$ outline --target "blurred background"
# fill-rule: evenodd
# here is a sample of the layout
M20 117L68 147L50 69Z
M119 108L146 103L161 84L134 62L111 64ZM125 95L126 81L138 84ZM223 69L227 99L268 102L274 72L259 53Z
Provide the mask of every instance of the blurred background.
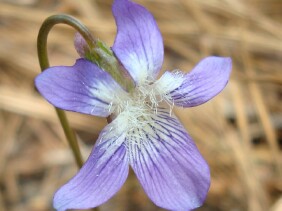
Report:
M282 30L281 26L282 14L282 0L137 0L154 14L163 35L165 47L165 62L162 70L180 69L187 72L202 58L209 55L230 56L233 60L233 69L230 82L222 93L206 104L190 109L174 109L211 167L212 181L208 197L203 207L198 211L282 211L282 105ZM41 23L50 15L60 13L70 14L79 19L90 28L95 37L102 39L111 47L117 30L111 12L111 0L0 0L0 211L44 211L52 210L52 197L57 188L63 184L74 175L77 169L54 110L35 90L33 80L40 71L36 49L36 39ZM145 195L132 171L127 181L121 190L114 197L101 207L101 211L161 211ZM61 25L54 28L48 39L48 47L51 65L72 65L78 56L73 47L74 29ZM72 113L68 114L71 125L77 132L84 156L86 159L100 131L106 124L106 119Z

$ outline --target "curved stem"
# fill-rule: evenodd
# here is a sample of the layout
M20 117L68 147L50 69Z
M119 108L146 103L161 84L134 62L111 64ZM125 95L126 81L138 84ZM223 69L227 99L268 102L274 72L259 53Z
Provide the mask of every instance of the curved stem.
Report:
M54 15L49 17L45 20L40 28L37 40L37 47L38 55L40 66L42 71L49 67L49 63L47 49L47 41L48 35L53 26L61 23L66 24L72 27L78 31L83 37L86 41L89 47L92 48L94 45L95 41L87 27L83 25L80 21L68 15L62 14ZM55 108L58 116L66 137L70 146L76 162L78 167L81 168L83 164L83 161L80 150L75 133L71 128L67 119L65 112L61 109ZM92 211L99 211L98 207L91 209Z
M72 27L78 31L83 37L91 48L94 44L94 39L91 34L89 30L79 21L70 16L63 14L58 15L54 15L47 18L43 23L40 29L37 40L37 47L38 55L40 66L42 71L49 67L49 63L47 49L47 41L48 35L53 26L61 23L66 24ZM65 113L63 110L56 108L56 111L65 134L74 156L77 164L80 169L83 164L83 160L81 154L75 134L73 130L71 129Z
M54 25L62 23L70 26L77 30L83 37L86 41L89 46L89 47L93 47L94 43L95 43L94 39L91 34L87 27L82 24L81 22L74 18L68 15L62 14L57 14L59 15L54 15L47 18L43 23L40 29L37 40L37 46L39 62L41 67L42 71L47 68L49 67L49 63L47 51L47 38L50 31Z

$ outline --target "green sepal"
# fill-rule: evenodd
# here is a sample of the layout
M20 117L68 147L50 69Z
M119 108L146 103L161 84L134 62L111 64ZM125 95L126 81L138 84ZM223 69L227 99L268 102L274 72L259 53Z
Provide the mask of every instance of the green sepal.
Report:
M99 67L110 74L116 82L118 82L125 90L129 92L134 89L135 85L134 81L128 72L122 65L115 56L113 52L105 43L100 40L95 40L95 42L94 47L90 48L89 47L85 48L84 55L85 58L99 66Z

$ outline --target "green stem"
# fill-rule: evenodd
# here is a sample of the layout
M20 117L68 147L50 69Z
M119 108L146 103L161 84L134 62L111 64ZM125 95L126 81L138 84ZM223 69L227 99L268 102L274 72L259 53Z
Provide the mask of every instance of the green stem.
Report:
M61 23L69 25L76 29L83 37L87 42L89 46L93 46L94 40L91 34L87 28L81 23L77 20L68 15L60 14L58 15L54 15L47 18L43 23L41 27L38 35L37 44L38 55L41 71L43 71L49 67L49 63L47 49L47 41L48 35L54 25ZM65 113L62 109L55 108L58 116L66 137L70 146L76 162L78 167L81 168L83 164L83 160L81 154L78 144L76 136L73 130L71 129Z
M43 71L49 67L49 62L47 50L47 41L48 35L54 25L62 23L70 26L77 30L83 37L86 41L90 48L92 48L95 42L90 32L87 27L82 24L81 22L70 16L63 14L54 15L47 18L43 23L40 29L37 40L37 47L38 55L41 71ZM78 167L81 168L83 164L83 161L78 143L76 136L74 132L71 128L67 119L65 112L61 109L55 108L61 124L73 154ZM99 211L98 207L90 209L94 211Z
M86 41L89 46L89 47L93 47L95 42L95 41L87 27L82 24L81 22L74 18L68 15L62 14L57 14L59 15L54 15L47 18L43 23L40 29L37 40L37 46L39 62L41 67L42 71L47 68L49 67L49 63L47 51L47 38L50 31L54 25L62 23L70 26L77 30L83 37Z
M82 167L83 163L83 161L78 143L74 132L71 128L68 121L66 114L63 110L56 108L55 107L57 115L58 116L62 127L64 131L66 137L68 141L69 145L71 149L77 165L80 169Z

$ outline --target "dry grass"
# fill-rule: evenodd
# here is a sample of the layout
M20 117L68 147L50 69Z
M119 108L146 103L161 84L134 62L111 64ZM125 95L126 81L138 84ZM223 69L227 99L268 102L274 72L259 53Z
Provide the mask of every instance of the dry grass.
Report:
M166 57L163 70L178 68L188 72L203 57L210 55L230 56L233 60L233 70L230 82L225 90L211 102L196 108L188 109L177 109L177 113L211 166L212 184L206 203L200 210L220 211L233 210L264 211L268 210L277 211L281 210L282 174L281 140L282 136L282 73L281 69L282 53L282 36L281 19L282 2L278 0L149 0L140 0L155 16L164 37ZM70 0L0 0L0 33L1 37L0 48L0 211L16 210L42 211L51 209L52 196L55 190L75 173L76 168L52 107L35 92L32 79L40 72L36 54L36 37L41 24L46 17L58 13L68 13L78 18L90 28L95 36L101 38L110 45L114 39L116 29L111 14L111 0L86 0L82 1ZM150 211L161 210L153 205L146 197L132 173L126 184L118 194L102 207L102 211L112 210L119 211L143 210ZM72 43L74 31L66 27L55 27L49 38L49 52L52 65L72 65L77 56ZM71 125L78 132L83 150L86 157L98 134L106 123L105 119L74 114L69 114Z

